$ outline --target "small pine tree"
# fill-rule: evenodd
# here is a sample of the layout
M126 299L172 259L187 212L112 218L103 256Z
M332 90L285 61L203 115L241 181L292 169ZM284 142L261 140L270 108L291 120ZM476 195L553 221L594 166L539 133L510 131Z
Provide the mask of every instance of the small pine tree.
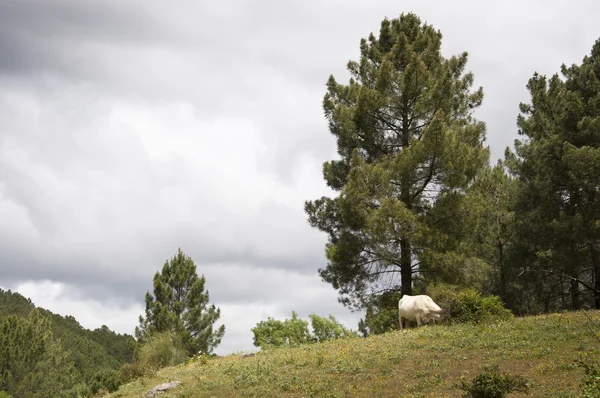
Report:
M220 316L220 309L213 304L209 305L209 293L205 288L205 276L198 277L195 263L178 248L178 253L170 261L166 261L161 273L157 272L154 277L153 289L154 295L147 291L145 300L146 304L145 316L140 316L139 320L140 324L135 331L136 337L143 342L149 337L157 333L172 332L178 337L190 356L202 351L210 354L220 343L225 331L224 324L215 330L214 325Z

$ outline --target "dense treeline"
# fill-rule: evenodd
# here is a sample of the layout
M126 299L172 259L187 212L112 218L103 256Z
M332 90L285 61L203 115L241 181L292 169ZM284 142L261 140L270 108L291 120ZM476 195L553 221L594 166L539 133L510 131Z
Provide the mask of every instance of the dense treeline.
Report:
M35 306L30 300L17 293L0 289L0 340L2 341L0 353L0 390L5 391L15 396L64 396L90 393L95 389L94 382L105 372L118 369L123 365L132 361L135 344L134 336L118 334L103 326L92 331L84 328L71 316L64 317Z
M351 79L345 86L330 76L323 104L329 128L337 141L339 158L323 164L324 181L339 195L305 202L309 224L328 234L326 249L327 265L319 275L340 292L340 301L349 307L367 310L360 329L381 332L395 327L396 306L400 294L455 292L469 288L486 295L497 295L515 314L530 314L591 306L600 309L600 39L579 65L561 67L562 76L547 78L536 73L527 84L531 101L520 105L516 129L522 138L492 167L485 146L485 124L474 118L473 111L483 102L483 88L472 89L473 73L466 72L467 52L447 59L441 55L441 33L412 14L402 14L399 18L382 22L378 37L373 34L360 42L360 60L347 63Z

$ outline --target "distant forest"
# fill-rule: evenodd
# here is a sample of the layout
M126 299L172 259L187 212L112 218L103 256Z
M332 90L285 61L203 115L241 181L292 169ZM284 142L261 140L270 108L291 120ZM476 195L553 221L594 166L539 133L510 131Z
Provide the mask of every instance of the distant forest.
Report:
M36 306L29 300L18 293L0 289L0 390L9 392L14 396L40 397L90 395L98 390L106 373L120 369L123 365L132 362L136 342L132 335L114 333L106 325L94 330L84 329L74 317L57 315L45 309Z

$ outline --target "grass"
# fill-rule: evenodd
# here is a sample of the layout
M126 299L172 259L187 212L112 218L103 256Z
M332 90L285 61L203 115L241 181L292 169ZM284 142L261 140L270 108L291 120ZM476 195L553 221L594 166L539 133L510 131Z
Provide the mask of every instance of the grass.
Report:
M302 346L297 348L283 348L260 352L256 356L240 359L237 354L164 369L152 376L142 378L123 386L110 397L139 397L155 385L174 380L182 381L181 386L160 397L434 397L460 397L464 393L459 388L461 380L471 380L480 373L492 368L524 377L530 383L529 397L548 397L563 398L580 396L583 370L574 362L584 354L589 359L600 361L600 342L585 324L589 322L582 312L574 312L513 319L496 324L481 325L428 326L364 338L346 339ZM587 312L595 323L600 323L600 311ZM514 397L526 395L515 392Z

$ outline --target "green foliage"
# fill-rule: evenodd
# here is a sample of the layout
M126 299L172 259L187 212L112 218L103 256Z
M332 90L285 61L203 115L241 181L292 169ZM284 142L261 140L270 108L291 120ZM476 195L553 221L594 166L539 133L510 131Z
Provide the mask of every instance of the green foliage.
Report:
M386 292L372 301L367 307L365 313L365 318L359 321L358 328L364 338L371 335L381 334L391 330L395 330L399 328L398 309L398 303L401 296L399 292Z
M516 249L510 262L518 265L523 275L516 281L519 297L515 309L521 313L558 310L567 308L576 309L587 303L600 308L600 225L597 218L600 213L600 106L600 39L593 46L590 56L585 56L581 65L561 66L562 80L557 73L550 78L535 73L527 85L532 103L520 103L520 114L518 118L519 134L523 136L523 140L515 140L515 151L506 151L507 165L520 184L515 207Z
M144 374L153 374L160 369L169 366L173 366L185 362L188 357L188 353L178 335L172 332L167 331L154 334L146 340L137 353L135 364L137 368Z
M95 375L90 383L89 382L91 395L96 395L99 391L104 390L109 392L113 392L117 390L121 384L121 377L119 371L110 369L106 369L99 372Z
M576 361L579 366L583 368L586 376L582 384L582 393L581 397L586 398L600 398L600 362L591 360L585 358L581 358Z
M74 382L78 385L77 390L80 396L89 396L90 387L85 383L92 383L97 373L106 371L119 369L122 365L131 361L136 343L133 336L117 334L104 326L93 331L84 329L73 316L61 316L41 308L36 308L30 300L17 293L0 289L0 321L11 316L17 316L24 319L28 318L34 309L48 319L53 338L65 352L69 352L70 358L75 368L72 375Z
M92 339L106 349L108 355L116 359L119 364L130 363L133 359L133 354L136 346L136 342L132 335L123 334L125 335L118 334L110 330L106 325L102 325L101 327L94 330L87 334L88 338Z
M514 248L515 223L514 206L517 194L517 181L506 173L505 166L500 160L496 166L484 168L477 176L473 183L469 188L463 206L465 216L462 221L468 233L462 239L463 251L473 257L479 258L484 264L474 268L479 272L479 281L472 277L462 286L474 288L488 294L498 294L505 303L509 304L510 281L516 276L512 271L507 259L511 254Z
M12 396L6 392L4 391L0 391L0 398L12 398Z
M75 369L69 352L65 352L58 341L54 339L50 325L50 320L37 309L32 309L27 319L12 314L0 321L0 389L11 395L21 397L74 396L72 389L75 383Z
M310 342L311 338L308 328L308 322L298 318L296 312L292 311L292 318L284 321L276 320L270 317L265 321L258 322L255 327L250 330L254 333L253 341L254 345L263 349L272 347L287 346L296 346Z
M213 304L209 305L209 294L205 287L205 276L198 277L196 264L178 248L178 253L169 261L165 262L161 273L156 273L154 277L154 294L147 292L145 300L146 304L145 317L140 316L139 320L140 324L136 329L135 334L142 343L146 341L155 333L174 332L190 357L199 352L212 352L220 343L225 331L224 324L215 330L214 323L220 318L220 310Z
M332 315L326 318L313 313L309 315L312 331L311 335L308 326L309 322L299 318L296 312L292 310L292 318L282 321L274 319L270 317L265 321L260 321L252 330L254 337L254 345L263 349L285 346L292 347L315 342L322 342L337 339L351 337L356 337L357 333L346 328Z
M122 384L127 383L144 376L146 371L149 371L148 367L145 369L143 364L138 360L131 363L124 364L119 370L119 379Z
M476 174L488 161L488 150L483 147L485 124L473 118L473 112L482 102L484 92L481 88L473 90L473 73L465 73L467 52L447 59L441 55L441 33L420 20L416 15L409 13L394 19L382 21L378 37L372 34L360 42L360 60L347 63L351 78L347 85L338 83L333 76L329 78L323 104L330 131L336 138L340 159L326 162L323 167L323 176L329 186L339 193L335 198L324 197L304 203L309 223L329 236L326 248L327 268L319 270L321 277L339 291L341 303L354 308L366 308L380 292L400 290L411 295L415 270L424 271L417 275L424 283L438 272L435 254L458 251L460 231L461 204L465 190ZM445 274L459 278L471 275L467 269L457 265L456 270Z
M508 394L514 392L528 392L529 388L527 381L522 376L505 373L501 374L494 370L478 374L469 384L463 380L461 383L460 388L466 392L465 397L478 398L503 398Z
M483 297L479 292L472 289L462 289L455 286L441 285L438 285L429 287L428 292L434 301L443 308L450 323L464 323L471 322L476 323L508 319L513 316L511 311L505 308L503 302L498 296L492 295Z
M356 332L351 331L346 328L332 315L327 318L321 317L314 313L309 315L311 321L313 340L317 342L322 342L335 339L350 337L355 337L357 336Z

